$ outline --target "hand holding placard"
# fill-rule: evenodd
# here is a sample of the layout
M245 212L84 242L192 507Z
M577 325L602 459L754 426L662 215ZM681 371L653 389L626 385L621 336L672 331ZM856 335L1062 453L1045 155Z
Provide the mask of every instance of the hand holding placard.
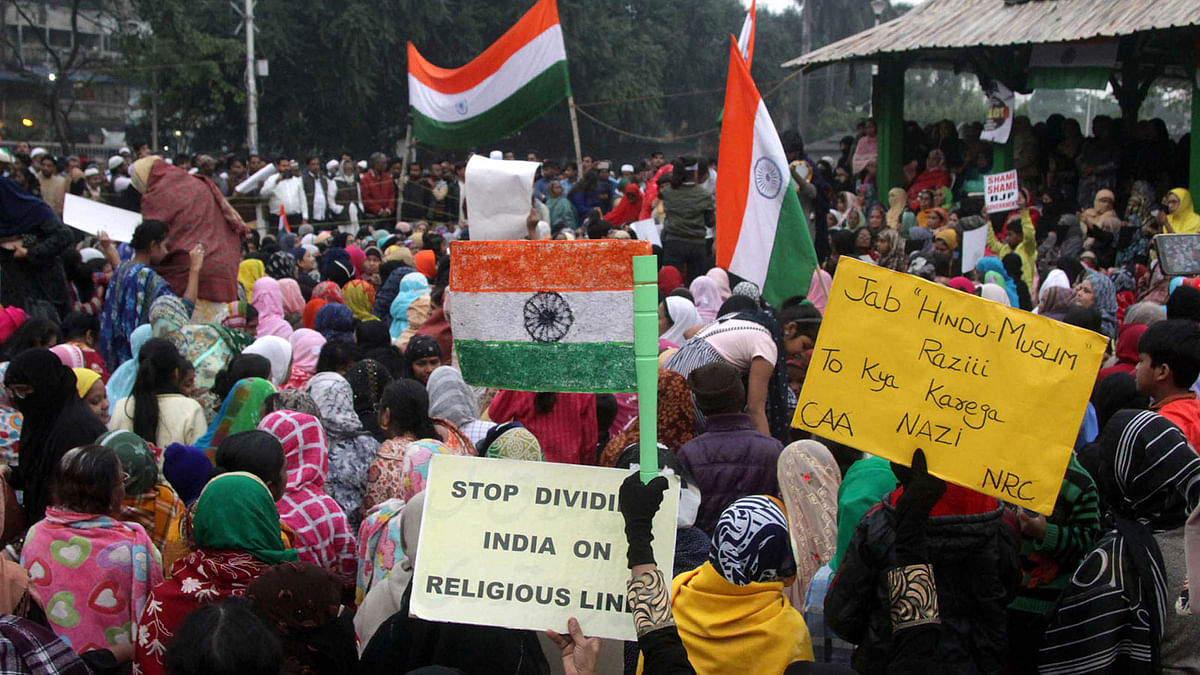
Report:
M906 465L917 447L923 448L933 475L1044 514L1051 513L1104 349L1105 337L910 276L850 259L841 260L792 425Z

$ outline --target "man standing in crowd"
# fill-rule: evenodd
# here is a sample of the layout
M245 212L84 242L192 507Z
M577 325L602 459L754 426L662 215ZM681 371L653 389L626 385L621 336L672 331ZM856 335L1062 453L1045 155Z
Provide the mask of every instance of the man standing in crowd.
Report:
M360 184L364 209L368 218L389 218L394 215L394 211L396 200L396 188L391 176L386 172L387 164L387 157L382 153L373 153L370 158L370 169L361 177Z
M423 168L419 162L413 161L408 164L407 173L403 181L400 220L411 223L424 220L429 220L432 200L433 185L430 179L423 176Z
M336 189L332 180L321 171L320 158L310 155L305 162L306 166L301 176L308 213L312 215L310 221L317 224L331 219L333 215L342 213L342 207L336 203Z
M42 153L39 158L41 172L38 177L42 198L58 216L62 216L65 195L68 187L66 178L59 172L55 159L47 153Z
M292 161L286 158L278 158L276 162L277 173L267 178L259 194L267 198L270 215L266 218L268 232L273 234L278 232L278 216L281 205L290 225L308 222L309 213L302 182L292 171Z

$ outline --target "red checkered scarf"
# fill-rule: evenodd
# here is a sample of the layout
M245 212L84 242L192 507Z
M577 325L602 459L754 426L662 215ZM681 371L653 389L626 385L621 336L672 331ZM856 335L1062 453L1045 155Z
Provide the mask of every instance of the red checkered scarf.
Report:
M322 490L328 471L328 439L319 421L311 415L288 411L279 411L266 416L257 427L275 436L283 445L287 476L285 494L277 503L281 520L297 534L295 546L300 559L339 572L346 580L353 579L356 572L355 541L345 514L335 501Z

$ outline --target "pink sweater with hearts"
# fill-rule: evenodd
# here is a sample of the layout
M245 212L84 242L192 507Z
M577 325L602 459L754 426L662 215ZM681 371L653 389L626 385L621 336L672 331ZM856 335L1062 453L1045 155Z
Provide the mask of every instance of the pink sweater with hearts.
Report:
M132 643L138 618L153 587L164 580L160 553L140 525L117 521L107 516L72 512L52 507L47 509L45 519L30 527L21 556L21 564L27 571L43 605L52 629L67 641L76 652L110 648L123 643Z

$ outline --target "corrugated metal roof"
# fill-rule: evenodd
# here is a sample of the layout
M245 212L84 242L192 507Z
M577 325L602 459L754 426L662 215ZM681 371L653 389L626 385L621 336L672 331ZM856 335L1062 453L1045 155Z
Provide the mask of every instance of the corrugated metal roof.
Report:
M1120 36L1149 30L1200 25L1200 2L1196 0L1034 0L1010 6L1002 0L928 0L898 18L818 49L785 63L783 67L802 67L919 50L953 49L970 47L1069 42L1093 38Z

